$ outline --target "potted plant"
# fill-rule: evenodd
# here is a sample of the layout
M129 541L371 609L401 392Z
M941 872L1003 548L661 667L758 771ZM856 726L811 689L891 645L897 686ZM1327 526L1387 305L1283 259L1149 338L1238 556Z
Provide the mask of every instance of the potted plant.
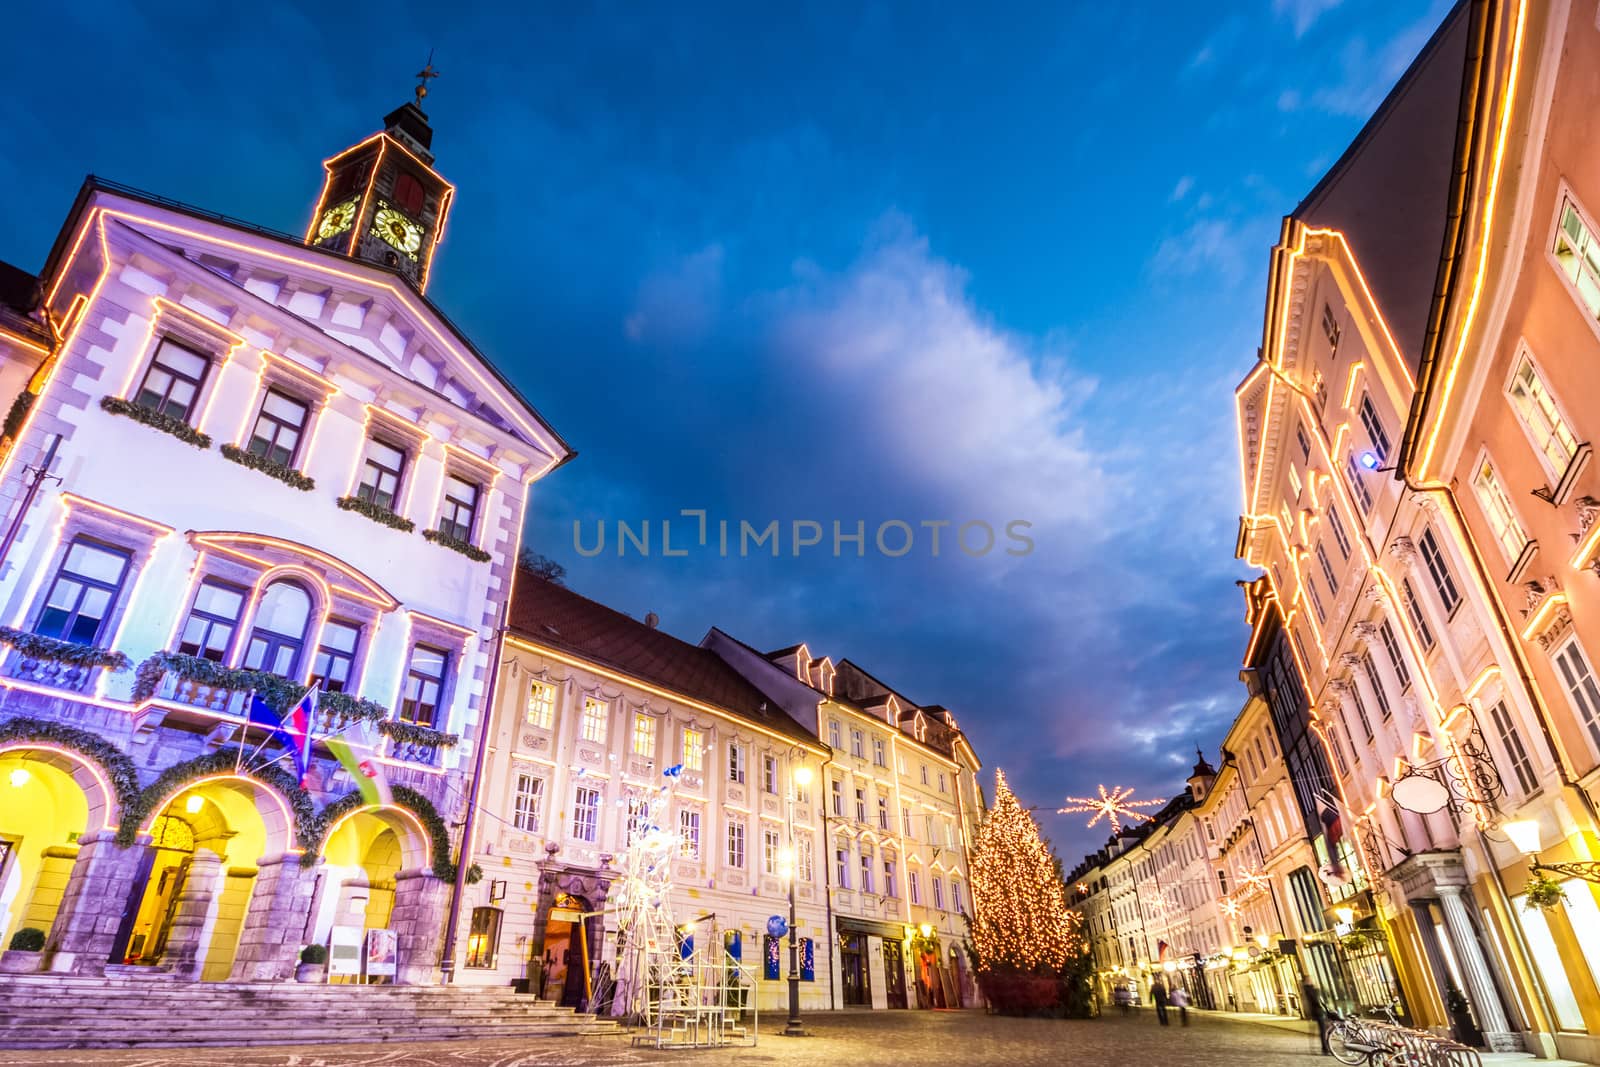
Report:
M327 948L320 944L312 944L304 947L301 952L299 964L296 969L295 980L301 983L320 983L325 980Z
M32 927L23 927L14 932L6 951L0 954L0 973L14 974L31 973L39 970L46 941L45 931Z
M1524 910L1547 910L1557 907L1565 898L1564 890L1559 883L1536 872L1526 885Z

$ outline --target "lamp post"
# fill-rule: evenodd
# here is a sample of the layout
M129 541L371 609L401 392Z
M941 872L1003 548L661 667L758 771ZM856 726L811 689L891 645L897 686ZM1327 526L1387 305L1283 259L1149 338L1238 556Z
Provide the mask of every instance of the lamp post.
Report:
M1529 858L1531 872L1547 871L1600 884L1600 861L1579 861L1549 864L1540 863L1538 856L1542 843L1541 828L1536 820L1528 819L1503 824L1501 828L1518 851Z
M789 808L789 853L787 865L788 888L789 964L788 984L789 1002L789 1016L783 1035L788 1036L805 1036L800 1017L799 943L797 926L796 885L798 873L798 858L794 826L794 808L797 789L808 786L812 779L812 771L803 764L792 769Z

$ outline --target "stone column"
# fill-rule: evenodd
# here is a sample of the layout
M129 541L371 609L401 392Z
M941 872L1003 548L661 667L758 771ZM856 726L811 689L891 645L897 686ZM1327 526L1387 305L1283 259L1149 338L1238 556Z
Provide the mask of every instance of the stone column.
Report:
M198 981L204 969L206 942L209 938L209 923L222 867L220 856L208 849L199 849L193 856L178 898L169 934L161 962L171 964L174 975L183 980Z
M390 925L397 933L398 962L396 983L430 985L438 983L444 920L450 885L424 869L397 872L394 904Z
M260 860L250 901L241 931L230 981L283 981L293 977L298 960L298 953L310 914L316 881L316 868L301 866L299 855L286 854Z
M92 975L103 974L125 911L139 906L133 894L148 837L141 837L139 845L122 849L115 843L115 831L105 830L83 835L79 840L79 853L70 872L47 945L50 972Z
M1468 988L1467 992L1490 1049L1496 1052L1524 1052L1522 1039L1511 1030L1477 937L1471 914L1463 900L1464 886L1440 885L1438 890L1449 936Z

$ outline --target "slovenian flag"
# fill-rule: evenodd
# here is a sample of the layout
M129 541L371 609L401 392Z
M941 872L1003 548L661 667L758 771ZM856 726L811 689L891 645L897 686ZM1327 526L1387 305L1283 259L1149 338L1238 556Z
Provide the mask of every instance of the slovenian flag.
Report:
M1342 820L1337 810L1331 806L1323 806L1320 812L1320 820L1323 825L1329 860L1328 865L1331 874L1342 877L1345 871L1341 856L1341 847L1344 837Z
M296 763L299 764L299 751L295 739L288 731L282 718L257 695L252 694L248 716L249 725L262 727L269 733L269 739L278 741L295 754Z
M365 803L371 805L392 805L392 793L382 766L376 759L376 733L370 721L361 720L351 725L342 735L324 737L324 742L335 757L350 774Z
M282 723L283 729L290 739L290 746L293 752L301 786L305 787L309 773L311 761L312 726L317 705L318 686L314 683L287 714Z

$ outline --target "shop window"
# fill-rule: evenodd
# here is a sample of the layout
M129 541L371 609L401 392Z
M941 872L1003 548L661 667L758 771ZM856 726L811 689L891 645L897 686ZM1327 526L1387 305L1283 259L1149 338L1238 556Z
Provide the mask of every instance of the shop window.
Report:
M492 969L495 965L495 960L500 934L503 913L501 909L492 907L476 907L472 912L465 965L469 968Z

